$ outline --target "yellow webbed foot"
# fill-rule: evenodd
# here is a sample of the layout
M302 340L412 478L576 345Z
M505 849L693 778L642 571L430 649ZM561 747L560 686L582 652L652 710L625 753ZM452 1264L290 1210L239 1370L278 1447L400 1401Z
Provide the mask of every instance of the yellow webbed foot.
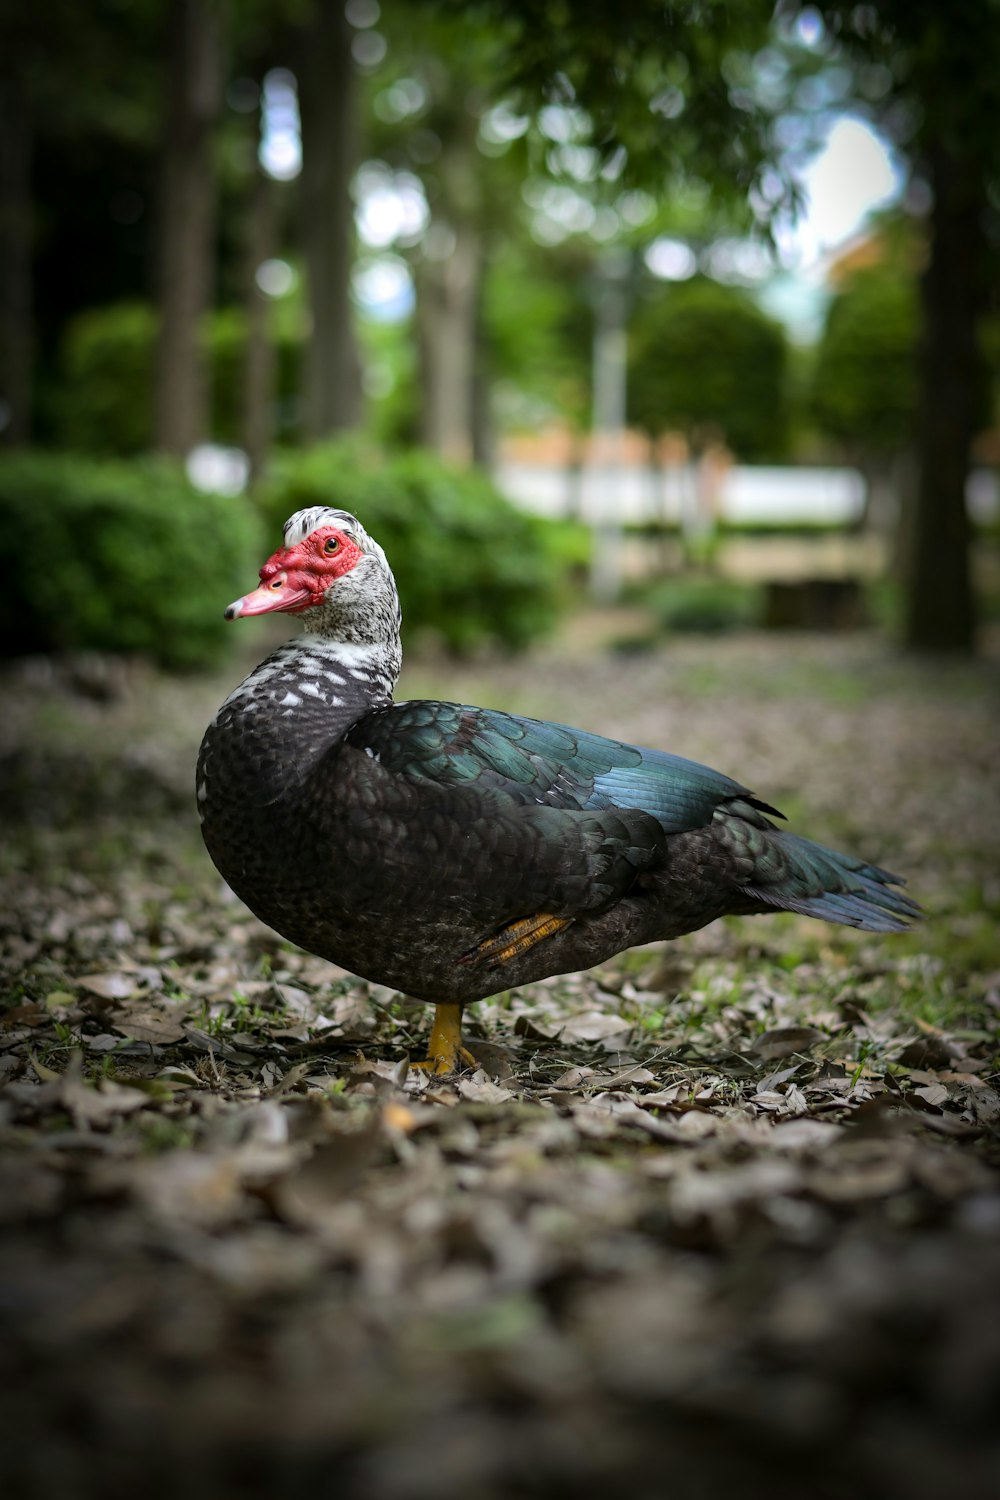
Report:
M411 1064L414 1068L426 1071L435 1076L442 1076L459 1071L461 1067L477 1067L476 1059L461 1042L461 1022L462 1006L455 1004L437 1004L435 1011L427 1058Z

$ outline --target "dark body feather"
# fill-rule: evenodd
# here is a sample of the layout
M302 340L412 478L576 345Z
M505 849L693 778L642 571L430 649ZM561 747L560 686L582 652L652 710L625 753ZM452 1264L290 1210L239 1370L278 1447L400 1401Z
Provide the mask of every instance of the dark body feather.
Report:
M206 733L198 763L199 799L207 848L227 883L262 920L295 943L358 974L428 1001L463 1003L545 976L587 968L632 945L680 936L721 916L787 909L880 932L902 929L917 910L892 874L778 830L771 819L780 815L731 778L676 756L632 746L564 726L451 703L391 701L391 680L371 669L363 649L308 635L281 648L234 692ZM503 962L479 957L476 948L510 923L542 912L567 919L570 924Z

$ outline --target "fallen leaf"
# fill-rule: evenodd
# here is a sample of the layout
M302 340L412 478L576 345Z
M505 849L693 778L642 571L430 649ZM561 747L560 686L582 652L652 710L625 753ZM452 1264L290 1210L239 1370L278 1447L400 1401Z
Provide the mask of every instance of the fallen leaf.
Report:
M130 1180L135 1195L154 1217L168 1224L187 1224L208 1228L220 1226L244 1215L247 1207L235 1153L210 1153L188 1149L177 1149L151 1161L144 1162L131 1173Z
M479 1070L470 1077L459 1077L456 1086L459 1093L466 1100L483 1103L503 1103L515 1097L514 1092L489 1080L483 1071Z
M126 999L136 992L137 986L136 977L122 972L97 973L80 976L75 982L78 986L94 996L107 1001Z
M274 1210L288 1222L309 1228L322 1228L330 1213L361 1178L371 1163L384 1137L382 1113L378 1108L372 1108L362 1126L339 1131L315 1150L297 1169L278 1179L267 1188L266 1195Z
M823 1040L823 1033L813 1026L783 1026L768 1030L755 1039L751 1050L758 1056L766 1060L771 1060L806 1051L818 1041Z
M31 1065L36 1075L42 1083L55 1082L61 1079L63 1075L60 1071L49 1068L47 1065L43 1064L32 1055L30 1058Z
M135 1040L149 1042L156 1045L168 1045L184 1039L185 1033L184 1027L175 1017L155 1007L144 1006L135 1008L123 1013L116 1013L110 1020L111 1026L123 1035Z
M560 1024L556 1031L556 1036L562 1041L603 1041L613 1036L623 1035L631 1029L630 1024L618 1016L611 1016L598 1012L583 1012Z
M96 1085L89 1083L76 1071L64 1073L60 1098L78 1126L96 1126L108 1124L114 1117L131 1114L151 1104L150 1096L139 1090L118 1083L110 1079L103 1079Z
M20 1025L31 1027L49 1023L50 1017L45 1007L35 1002L29 1002L10 1008L0 1018L0 1026L5 1027Z
M933 1083L919 1087L913 1091L916 1096L933 1106L941 1106L949 1097L949 1090L943 1083Z

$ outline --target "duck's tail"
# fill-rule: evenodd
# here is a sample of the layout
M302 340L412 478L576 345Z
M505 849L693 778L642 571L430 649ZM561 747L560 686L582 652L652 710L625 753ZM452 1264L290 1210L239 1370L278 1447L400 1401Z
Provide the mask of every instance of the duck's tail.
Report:
M898 887L906 884L901 876L788 832L771 828L755 863L751 880L742 887L748 896L776 909L787 910L873 932L904 932L922 913L920 905Z

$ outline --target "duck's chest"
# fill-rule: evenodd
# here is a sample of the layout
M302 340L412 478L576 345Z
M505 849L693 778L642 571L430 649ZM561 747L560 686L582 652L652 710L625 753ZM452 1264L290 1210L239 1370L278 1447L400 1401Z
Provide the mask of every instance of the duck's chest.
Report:
M371 707L365 684L344 671L317 671L310 661L293 673L279 652L232 692L204 734L196 772L197 808L206 847L225 880L254 909L284 893L292 900L314 876L316 832L336 819L335 805L340 789L336 766L346 732Z

